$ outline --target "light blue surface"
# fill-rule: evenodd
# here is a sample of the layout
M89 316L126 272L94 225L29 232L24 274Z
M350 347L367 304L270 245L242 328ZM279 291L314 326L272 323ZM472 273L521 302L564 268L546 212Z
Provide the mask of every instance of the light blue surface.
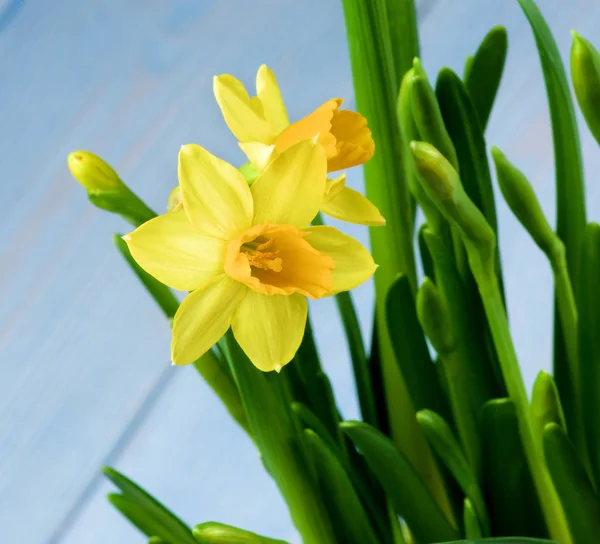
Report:
M144 542L137 532L108 505L103 495L111 488L99 477L98 466L109 462L138 481L191 524L216 519L298 543L284 505L252 447L192 368L169 368L169 327L112 247L111 234L129 228L117 218L93 209L66 169L65 156L74 149L91 149L111 162L130 186L158 210L163 210L169 190L176 182L176 155L181 144L194 142L235 163L243 159L212 98L212 75L229 72L251 85L258 65L266 62L276 73L294 120L329 98L342 95L353 108L351 81L339 0L100 0L0 1L0 121L1 150L0 323L0 524L4 541L26 544ZM466 55L473 52L486 31L496 23L508 26L510 45L508 69L488 131L488 141L502 148L530 177L548 214L554 214L552 149L543 80L528 25L514 0L432 0L419 4L425 68L432 74L445 64L460 72ZM541 255L498 198L504 269L509 296L510 319L518 351L529 385L539 369L551 367L551 273ZM358 416L346 349L331 301L319 301L313 307L319 345L345 417ZM564 54L567 58L572 26L598 45L600 8L595 1L540 0ZM597 220L599 151L580 123L585 152L590 216ZM353 293L367 332L373 289L369 283ZM342 226L366 243L365 228ZM349 184L361 187L360 170L350 172Z

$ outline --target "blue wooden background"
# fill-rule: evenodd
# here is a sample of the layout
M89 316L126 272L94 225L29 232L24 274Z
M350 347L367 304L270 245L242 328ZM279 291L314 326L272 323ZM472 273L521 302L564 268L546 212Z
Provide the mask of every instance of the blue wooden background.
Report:
M155 208L163 210L169 190L176 182L176 156L181 143L197 142L232 162L243 159L212 98L212 75L228 71L251 85L257 67L265 62L276 72L292 118L300 117L330 97L342 96L354 107L340 0L0 0L0 258L0 531L4 542L30 544L141 543L144 539L105 502L110 487L99 475L98 466L109 463L136 479L191 524L209 520L223 521L299 543L281 499L246 437L233 423L194 369L169 367L169 329L158 309L139 286L112 246L111 234L129 228L118 219L94 209L69 174L64 159L71 149L91 149L111 162L127 182ZM548 214L554 215L552 148L544 86L532 36L515 0L424 0L418 3L424 65L431 75L445 64L461 72L464 60L494 24L508 27L510 44L508 67L488 132L488 142L502 148L530 177ZM500 234L512 329L527 381L530 385L538 369L550 367L552 282L548 264L499 199ZM314 304L317 336L344 415L356 418L357 410L347 354L330 300ZM595 0L538 0L567 60L572 27L600 46L600 4ZM598 220L600 151L580 122L588 175L588 208L591 218ZM354 291L367 334L372 296L371 284ZM358 169L348 176L353 187L362 187ZM364 228L342 227L367 242Z

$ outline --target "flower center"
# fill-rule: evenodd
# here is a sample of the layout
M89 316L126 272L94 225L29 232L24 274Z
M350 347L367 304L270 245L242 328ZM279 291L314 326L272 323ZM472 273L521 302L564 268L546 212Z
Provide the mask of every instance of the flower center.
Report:
M230 241L227 249L225 261L225 272L232 278L245 284L255 291L267 295L288 295L298 292L310 298L320 298L330 293L332 289L331 271L334 267L333 260L328 256L316 250L307 242L303 233L294 227L287 225L277 225L266 224L253 226L235 239Z

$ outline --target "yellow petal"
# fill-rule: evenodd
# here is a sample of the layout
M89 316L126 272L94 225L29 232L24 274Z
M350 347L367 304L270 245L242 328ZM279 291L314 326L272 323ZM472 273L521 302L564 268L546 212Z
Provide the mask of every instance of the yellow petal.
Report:
M170 193L168 198L167 207L167 212L171 212L176 211L183 210L183 204L181 194L181 189L178 184Z
M252 185L251 190L254 201L254 224L262 224L269 223L295 226L301 228L309 224L316 215L320 207L324 196L326 179L326 158L321 146L309 140L305 140L291 147L275 158Z
M225 241L209 236L203 235L192 226L183 210L179 210L157 217L145 223L124 238L134 259L145 271L172 288L186 291L195 289L204 284L223 272L225 254L227 245Z
M286 364L291 361L299 347L303 337L307 318L307 302L305 297L299 294L294 294L289 296L281 295L267 296L250 290L233 315L232 329L236 339L253 364L262 371L278 371Z
M271 144L278 133L273 131L269 122L265 119L261 101L255 97L250 98L243 84L233 76L226 74L214 77L213 86L214 94L228 127L238 140L243 142L256 141Z
M368 250L355 239L332 227L324 226L317 226L303 229L307 236L306 240L317 250L328 255L333 259L335 267L332 271L333 287L332 294L353 289L371 277L377 268Z
M239 145L242 150L246 155L250 162L260 171L264 170L268 164L275 157L275 146L263 144L259 142L240 142Z
M336 152L334 156L328 156L328 171L332 172L363 164L369 160L373 155L375 150L375 146L370 129L368 128L366 119L358 113L346 110L337 110L331 120L331 133L336 141Z
M171 351L173 364L180 365L188 364L193 362L206 352L220 339L230 326L233 313L249 290L244 286L224 274L207 285L192 292L181 304L174 318Z
M325 103L308 115L290 126L277 136L275 143L277 151L281 152L300 141L313 138L318 136L318 141L323 147L328 159L336 154L336 139L331 133L332 123L332 119L343 101L339 98L330 100Z
M284 103L275 77L273 73L266 65L262 65L259 69L257 74L256 81L257 95L262 104L264 115L274 134L277 134L284 130L290 124Z
M178 172L184 209L193 225L207 234L223 238L232 238L250 226L253 212L252 196L244 176L233 166L211 154L199 145L190 144L182 146L179 155L179 165Z
M354 190L344 186L341 190L331 196L327 194L321 207L322 212L334 218L348 222L353 223L371 226L380 226L385 224L385 220L380 213L376 206L369 201L365 196Z

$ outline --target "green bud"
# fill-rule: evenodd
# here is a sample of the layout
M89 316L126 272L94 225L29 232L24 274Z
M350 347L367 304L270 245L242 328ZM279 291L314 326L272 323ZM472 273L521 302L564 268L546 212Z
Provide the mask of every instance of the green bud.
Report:
M438 102L435 93L430 84L418 58L414 58L413 66L412 89L411 94L412 110L415 123L421 139L431 144L439 150L443 156L447 158L454 167L458 170L458 161L455 149L444 123Z
M201 544L288 544L283 541L264 537L248 531L224 524L215 522L207 522L195 526L192 531L193 536Z
M557 387L552 376L548 373L544 371L540 371L535 381L533 388L531 402L531 408L532 416L541 440L543 430L548 423L557 423L566 433L566 422Z
M430 278L426 277L417 293L416 302L417 315L424 332L437 352L442 355L452 352L455 348L455 342L450 315L444 298Z
M528 232L539 247L547 254L551 254L557 238L549 224L532 187L522 172L516 168L498 148L492 147L492 154L501 191L510 209Z
M179 185L171 191L168 198L167 207L167 212L176 211L182 204L182 198L181 189Z
M588 126L596 141L600 144L600 54L589 41L572 31L573 41L570 60L572 81L578 103Z
M68 155L68 166L73 177L83 186L89 191L107 191L112 192L120 190L125 186L118 175L112 167L102 159L90 152L84 151L74 151Z
M417 169L420 175L419 179L427 192L445 217L459 228L465 244L470 243L478 250L486 249L486 258L492 257L495 240L495 236L492 229L481 212L464 191L457 172L446 158L433 146L424 142L411 142L410 146Z

